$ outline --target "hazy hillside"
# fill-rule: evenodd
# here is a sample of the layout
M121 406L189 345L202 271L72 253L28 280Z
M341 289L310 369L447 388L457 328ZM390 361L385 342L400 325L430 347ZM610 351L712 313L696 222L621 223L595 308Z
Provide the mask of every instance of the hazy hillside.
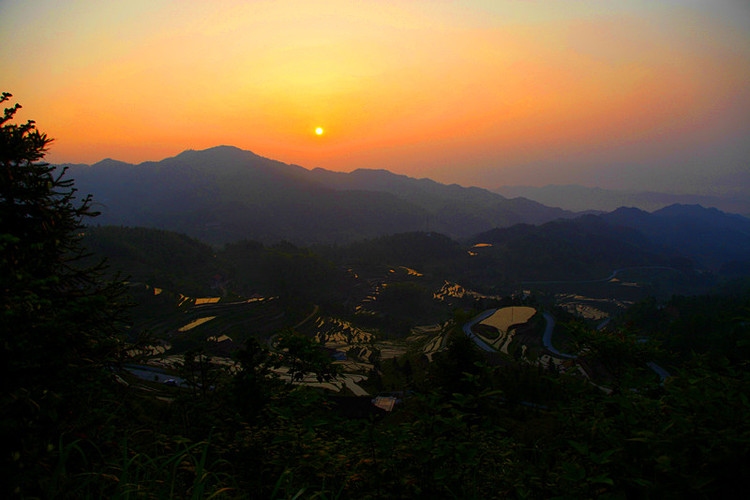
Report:
M466 188L455 184L451 185L440 184L430 179L416 179L392 173L386 170L369 170L359 169L349 173L332 172L322 169L313 169L312 177L322 184L338 190L365 190L392 193L428 211L431 215L428 229L453 235L467 235L485 230L490 227L506 226L518 223L540 223L562 217L570 217L571 213L561 209L545 206L524 198L507 199L487 190L475 187Z
M113 268L124 270L135 281L143 281L153 286L179 289L195 293L225 293L228 288L245 295L277 295L330 304L341 304L358 295L351 277L356 274L365 282L372 278L378 281L385 275L393 277L395 270L414 273L422 284L431 283L427 296L448 281L476 289L514 291L524 282L606 282L617 269L658 268L668 270L680 279L673 283L675 293L682 293L712 282L717 274L729 276L746 275L747 259L738 259L726 246L742 249L742 237L729 228L724 229L723 238L706 238L680 245L680 235L691 227L701 235L703 230L697 222L688 227L672 222L672 229L659 231L659 224L669 225L671 219L633 209L622 209L603 216L587 215L572 219L560 219L540 225L521 224L480 233L471 239L459 241L434 232L400 233L346 244L300 247L287 243L269 245L247 240L227 244L223 248L213 249L193 239L167 231L141 228L101 227L89 229L85 242L95 253L108 257ZM691 221L704 217L709 221L726 218L729 224L735 218L715 211L692 207L697 214Z
M616 268L638 266L666 266L678 269L705 269L723 274L743 274L750 266L750 220L743 217L697 206L674 205L652 213L633 208L621 208L611 213L599 215L585 215L574 219L553 221L539 226L523 225L496 229L480 234L472 240L476 243L492 244L493 248L480 248L478 253L504 262L502 267L508 276L534 276L529 279L574 279L603 277Z
M199 295L207 293L213 284L220 282L225 270L217 259L214 250L209 246L196 240L175 232L138 227L134 228L109 226L87 228L83 241L87 249L94 254L95 259L105 257L110 271L123 273L125 278L132 283L145 283L187 294Z
M726 212L750 216L750 199L742 196L711 196L664 193L645 191L623 191L573 185L548 185L543 187L521 186L502 186L493 191L509 198L523 197L550 206L561 207L566 210L579 211L591 210L608 212L621 207L636 207L642 210L651 211L657 210L673 204L699 204L705 207L714 207Z
M495 227L524 222L539 223L571 214L527 200L511 200L482 189L447 186L428 180L417 180L383 171L357 171L351 174L340 174L318 170L313 171L261 157L233 147L223 146L201 151L188 151L161 161L132 165L107 159L91 166L73 165L69 170L80 192L93 194L101 213L100 223L153 227L183 232L213 244L248 239L270 242L285 240L306 244L313 243L342 242L400 232L420 230L438 231L454 237L463 237Z
M687 270L692 269L693 264L689 256L662 245L656 240L647 237L637 230L608 223L603 217L588 215L571 220L558 220L538 226L518 225L508 228L499 228L476 236L474 241L479 247L475 249L478 257L487 263L494 262L491 268L502 270L506 279L527 281L604 279L615 269L627 267L650 266L662 266L677 267Z
M746 262L750 260L750 219L737 215L724 213L714 208L706 208L696 205L673 205L651 213L632 208L621 208L611 213L602 215L603 219L613 224L638 230L655 242L667 248L672 248L693 259L702 266L718 269L723 265L734 262Z
M72 166L70 173L81 193L92 193L103 214L96 223L157 228L179 232L215 245L251 239L268 245L287 240L298 245L344 244L401 233L417 232L441 234L460 241L481 234L474 241L494 244L486 273L475 261L469 266L477 272L502 280L551 279L574 279L598 276L618 267L648 265L693 266L731 274L743 274L750 265L750 219L695 205L672 205L651 213L635 208L621 208L600 217L589 216L571 220L574 214L521 198L511 200L482 189L440 184L428 179L415 179L382 170L358 170L347 174L283 164L233 147L224 146L201 151L188 151L162 161L133 165L107 160L91 166Z

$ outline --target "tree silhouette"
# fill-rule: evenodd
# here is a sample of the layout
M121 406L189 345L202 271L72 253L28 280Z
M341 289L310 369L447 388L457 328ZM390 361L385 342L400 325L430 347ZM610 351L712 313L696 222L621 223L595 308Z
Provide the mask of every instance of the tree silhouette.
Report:
M338 374L337 369L328 353L324 351L322 345L307 337L289 328L280 334L277 346L282 356L282 363L287 367L291 383L303 381L308 374L313 374L318 382L327 382L335 379Z
M0 316L0 438L11 455L5 455L2 469L10 478L3 485L22 491L21 483L39 481L29 476L38 474L63 433L82 428L101 397L101 391L112 380L106 368L118 354L117 330L122 311L123 283L103 281L103 263L87 268L81 262L87 256L80 243L84 218L97 215L91 209L91 196L78 200L72 179L64 179L65 171L41 162L52 139L38 131L32 120L20 125L11 122L20 105L5 109L0 122ZM3 92L0 102L6 102L12 95Z

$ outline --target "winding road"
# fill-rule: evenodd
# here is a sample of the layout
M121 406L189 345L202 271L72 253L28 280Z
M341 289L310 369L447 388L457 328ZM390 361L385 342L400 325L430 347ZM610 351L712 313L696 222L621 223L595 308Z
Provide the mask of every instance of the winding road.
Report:
M463 325L463 330L466 335L475 342L478 347L483 350L489 352L495 352L496 350L480 339L472 330L473 326L486 319L496 312L496 309L490 309L481 313L468 322Z
M472 330L474 326L494 314L497 309L490 309L481 313L468 322L464 324L463 329L464 333L481 349L488 352L496 352L496 350L478 337ZM552 345L552 336L555 325L554 317L546 311L543 315L546 321L546 325L542 340L545 348L556 357L567 359L577 359L577 355L570 354L561 352ZM652 361L646 363L648 367L656 373L662 382L667 378L671 376L669 372L654 362ZM605 326L608 320L599 326ZM611 275L613 276L620 270L617 270Z
M543 315L546 321L546 327L543 336L543 343L544 347L556 356L561 358L572 359L576 359L578 355L574 355L560 352L552 345L552 334L555 326L555 322L554 317L550 314L545 312Z
M495 352L496 350L481 339L472 331L473 327L494 314L497 309L491 309L483 312L473 318L468 322L464 324L463 329L464 333L481 349L488 352ZM551 341L552 335L555 325L555 321L552 315L548 313L544 313L544 317L546 321L546 327L543 336L543 341L544 347L557 357L572 359L578 358L577 356L560 352L553 346Z

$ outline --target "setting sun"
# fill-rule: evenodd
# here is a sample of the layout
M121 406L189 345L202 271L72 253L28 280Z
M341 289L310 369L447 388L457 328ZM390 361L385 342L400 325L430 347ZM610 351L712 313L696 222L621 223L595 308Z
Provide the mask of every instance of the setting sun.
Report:
M323 135L324 133L324 129L321 127L317 127L315 130L315 134L319 136Z

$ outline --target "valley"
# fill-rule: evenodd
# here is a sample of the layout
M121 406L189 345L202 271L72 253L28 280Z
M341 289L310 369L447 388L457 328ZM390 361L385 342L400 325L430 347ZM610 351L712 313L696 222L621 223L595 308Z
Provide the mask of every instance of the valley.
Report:
M574 361L565 328L557 328L554 345L566 347L567 353L554 347L551 338L555 321L580 321L594 327L616 320L633 304L661 290L663 296L676 291L686 272L662 266L648 266L614 269L603 279L499 283L489 286L495 293L488 295L445 278L462 279L452 258L461 254L469 264L478 252L490 250L490 245L474 245L460 252L432 249L432 253L446 256L412 255L412 249L434 243L435 234L394 235L393 241L411 238L408 256L347 260L347 250L319 250L325 271L303 267L296 261L314 258L306 249L243 244L255 251L255 264L232 262L238 256L233 250L204 254L205 262L192 268L200 275L206 265L224 269L203 283L203 290L215 295L193 297L163 287L156 277L149 283L131 283L130 289L136 305L133 311L133 339L146 334L153 340L138 353L142 366L160 369L179 378L185 352L201 353L217 365L238 369L234 356L251 338L277 353L280 332L292 330L315 342L335 366L338 375L334 380L318 381L310 372L295 383L322 388L339 395L376 397L379 393L414 390L415 384L382 370L383 363L397 365L405 359L430 364L435 354L446 350L453 330L461 331L486 353L487 361L496 364L518 363L577 374L586 379L601 375ZM278 287L278 278L297 268L296 280L306 284L304 300ZM267 265L282 248L287 256L279 277ZM282 381L292 382L287 368L279 364L272 373ZM170 245L177 241L168 234L150 231L151 237ZM116 240L114 228L103 228L111 241ZM170 248L170 255L184 255L184 249ZM241 276L255 276L254 285L242 281ZM251 296L240 295L235 290L256 290ZM438 247L454 245L448 240L438 240ZM159 277L161 271L153 269L148 274ZM470 267L462 269L470 277L474 274ZM305 275L311 271L318 277L316 281ZM487 289L485 278L477 284ZM267 294L274 289L281 295ZM607 380L595 380L599 386ZM383 243L373 242L374 249ZM239 274L228 274L230 268Z
M76 236L87 250L52 280L20 281L14 287L20 300L6 314L50 333L47 346L13 362L26 374L17 384L64 387L67 400L78 402L63 417L56 444L41 444L42 462L18 451L24 466L54 480L49 489L84 497L126 497L136 490L167 498L175 491L217 498L443 498L451 492L477 492L476 497L550 497L564 490L577 499L611 495L733 494L747 469L747 407L742 402L747 390L749 288L742 274L743 220L699 208L672 207L670 217L627 211L607 217L589 216L499 227L462 239L431 231L384 233L340 243L234 240L218 245L163 228L93 225L78 228ZM54 307L36 300L44 322L23 315L30 285ZM48 288L67 272L91 273L90 281L68 281L68 288ZM705 241L680 244L696 227L710 227ZM34 337L5 329L20 350ZM95 337L93 345L110 354L77 355ZM82 283L101 283L99 294L80 294ZM47 415L35 417L36 435L44 435ZM26 408L36 408L28 392L18 392ZM30 371L25 358L47 357ZM693 455L694 445L708 448L711 453ZM90 324L110 325L103 336ZM709 221L685 220L685 211ZM4 245L24 240L7 238Z
M699 206L672 205L651 213L626 207L600 215L568 213L521 199L508 200L480 189L451 186L371 170L339 175L281 164L230 147L184 154L159 164L131 166L108 162L88 169L85 189L97 188L81 210L70 207L76 191L41 193L52 218L26 214L35 203L3 204L22 232L3 234L4 334L10 391L3 393L5 438L15 451L5 463L20 479L11 481L43 497L130 498L136 490L151 497L222 498L550 498L564 491L570 498L629 497L736 497L748 472L748 342L750 220ZM25 165L12 174L42 177L30 185L72 190L72 182L48 177L54 167ZM90 203L102 203L104 225L77 222Z

